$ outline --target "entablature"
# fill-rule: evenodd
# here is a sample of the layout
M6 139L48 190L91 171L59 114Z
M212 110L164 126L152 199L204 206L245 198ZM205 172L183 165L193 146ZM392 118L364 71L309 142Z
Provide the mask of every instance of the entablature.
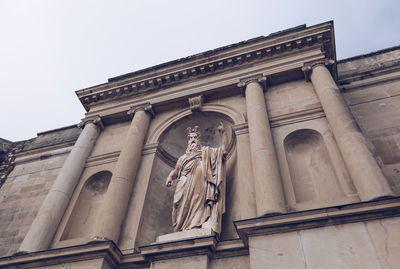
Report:
M131 106L145 102L151 103L157 111L157 106L170 102L176 103L198 94L211 94L212 92L228 90L238 83L241 78L254 74L262 74L272 77L276 76L276 83L282 83L282 75L278 78L277 74L281 74L289 80L294 77L303 76L301 69L305 62L326 58L335 59L335 52L333 32L333 21L317 25L296 29L236 44L212 51L203 53L162 65L125 75L112 79L108 83L75 92L88 112L87 116L94 115L106 116L128 110L127 106ZM234 95L241 92L235 87ZM273 84L274 79L268 81Z

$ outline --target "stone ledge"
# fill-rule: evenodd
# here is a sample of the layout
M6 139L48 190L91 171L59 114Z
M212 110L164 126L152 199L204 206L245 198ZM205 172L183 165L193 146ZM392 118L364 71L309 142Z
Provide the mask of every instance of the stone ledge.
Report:
M146 246L139 246L140 254L144 256L147 261L154 261L178 258L205 254L215 259L248 255L249 251L247 247L245 247L241 239L234 239L226 241L218 241L215 236L211 236L207 237L201 237L176 241L160 243L156 243Z
M244 220L234 221L235 227L245 246L248 246L248 237L252 236L274 234L321 227L326 226L344 224L391 217L400 216L400 196L383 200L357 203L340 206L297 212L282 214L275 216L267 216Z
M122 255L117 246L111 241L104 242L90 243L83 245L68 247L28 253L23 253L12 256L4 257L0 258L0 268L31 268L36 267L70 263L99 258L105 258L112 264L117 264L121 263Z

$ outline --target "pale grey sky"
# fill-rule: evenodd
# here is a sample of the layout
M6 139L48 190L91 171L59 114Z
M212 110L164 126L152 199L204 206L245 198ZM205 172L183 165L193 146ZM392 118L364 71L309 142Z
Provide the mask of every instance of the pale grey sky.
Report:
M108 78L219 47L304 24L311 25L334 20L335 28L337 56L341 59L393 46L400 45L400 2L393 0L366 0L264 1L205 0L201 1L148 0L144 1L56 0L0 0L0 137L13 141L35 138L36 133L77 123L84 117L84 110L75 94L76 90L106 82Z

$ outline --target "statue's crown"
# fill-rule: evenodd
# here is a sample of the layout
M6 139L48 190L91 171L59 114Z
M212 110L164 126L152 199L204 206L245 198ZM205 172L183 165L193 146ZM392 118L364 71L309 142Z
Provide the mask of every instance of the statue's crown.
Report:
M201 135L199 130L199 126L195 126L193 127L187 127L187 135L191 134L192 133L196 133L199 138L200 136Z

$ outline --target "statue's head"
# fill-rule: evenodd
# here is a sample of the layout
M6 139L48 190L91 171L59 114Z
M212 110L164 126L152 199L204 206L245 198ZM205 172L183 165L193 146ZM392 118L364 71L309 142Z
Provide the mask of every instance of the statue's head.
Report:
M188 127L187 129L188 145L186 152L186 153L190 153L190 152L199 150L201 149L200 136L199 127L197 126L192 127Z

